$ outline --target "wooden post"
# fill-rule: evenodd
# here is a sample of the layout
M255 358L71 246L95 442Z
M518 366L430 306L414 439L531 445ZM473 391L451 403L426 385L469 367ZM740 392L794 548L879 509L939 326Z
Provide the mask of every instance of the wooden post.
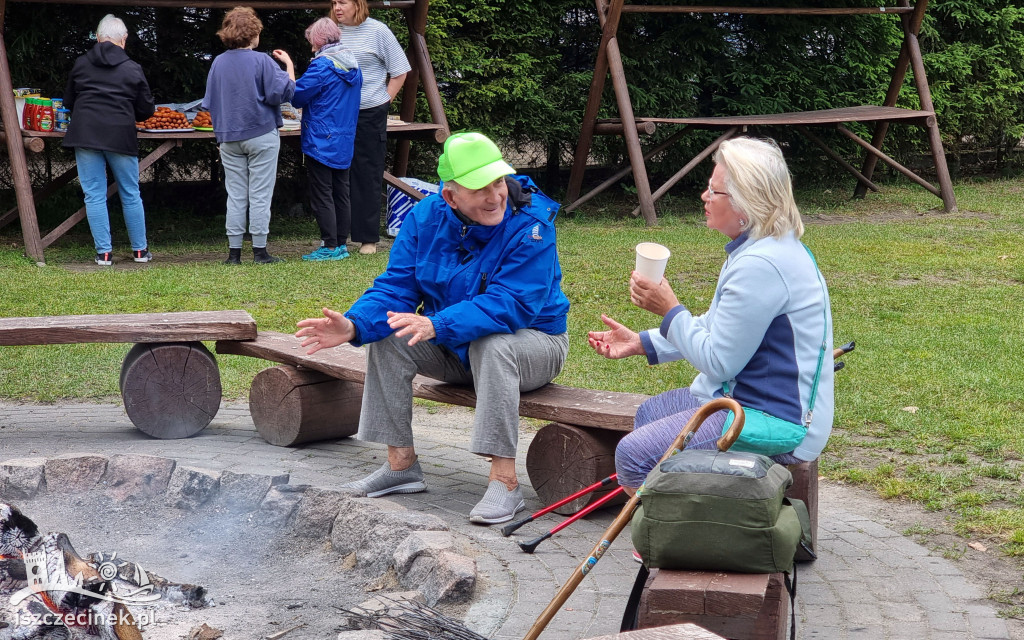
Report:
M413 38L415 31L413 23L415 19L413 11L409 9L404 9L403 13L405 17L409 36L409 44L406 54L412 68L406 76L401 93L401 99L400 118L404 121L409 122L414 120L415 114L416 99L420 75L419 70L419 63L413 51ZM392 171L394 175L402 176L406 174L408 165L411 143L410 139L399 139L396 144L395 155Z
M798 125L794 128L817 146L834 161L856 177L865 187L870 189L875 192L879 192L879 188L852 165L834 151L820 138L802 125Z
M631 166L628 161L618 171L592 190L582 196L563 209L565 211L569 212L580 206L615 183L620 179L631 172ZM669 148L689 132L689 128L685 127L674 133L668 138L656 146L652 148L643 155L645 161Z
M836 129L842 134L862 147L869 153L874 155L894 168L902 173L908 178L917 183L935 195L941 197L941 193L939 189L887 155L879 149L874 147L851 131L842 125L836 125ZM929 117L934 120L934 115Z
M935 166L945 211L950 212L957 210L957 206L936 117L927 119L926 127L928 134L929 142ZM911 33L907 40L915 82L918 92L922 110L934 112L934 106L932 100L917 36L916 33ZM926 0L922 0L921 4L926 4Z
M358 430L363 384L341 380L310 369L302 369L288 365L279 365L262 371L253 379L249 396L250 413L257 431L268 443L279 446L289 446L321 440L345 438L354 435Z
M900 18L904 33L904 39L893 72L883 105L887 107L894 107L905 79L906 72L909 66L909 47L908 43L909 33L918 31L923 18L923 11L927 5L926 1L915 6L913 15L909 17L905 14L901 14ZM879 121L876 125L871 144L874 148L881 149L888 130L889 121ZM871 180L878 158L870 153L866 153L861 172L867 179ZM866 194L866 187L862 181L855 186L854 197L863 198ZM909 0L900 0L900 6L905 7L911 6Z
M566 198L571 202L577 199L581 191L583 178L586 168L586 162L590 150L606 77L608 72L607 43L615 35L621 13L621 0L618 3L619 10L614 11L608 7L608 0L595 0L597 14L603 30L595 62L595 68L581 126L581 131L574 157Z
M17 108L14 100L12 78L3 35L3 21L0 19L0 111L5 131L10 133L6 141L11 168L26 254L42 266L45 262L28 168L23 145L20 139L21 126L17 119ZM0 0L0 15L5 13L6 0Z
M658 223L652 194L637 130L624 70L621 59L617 38L611 38L608 43L606 54L608 58L613 87L624 130L624 137L633 171L634 180L640 205L640 209L647 225L652 226ZM620 5L623 0L616 0Z
M659 199L674 185L697 166L701 162L715 151L722 143L735 135L739 132L740 128L735 126L728 129L707 147L691 160L664 183L652 196L653 200ZM631 215L635 217L642 211L642 202L641 206L632 211Z

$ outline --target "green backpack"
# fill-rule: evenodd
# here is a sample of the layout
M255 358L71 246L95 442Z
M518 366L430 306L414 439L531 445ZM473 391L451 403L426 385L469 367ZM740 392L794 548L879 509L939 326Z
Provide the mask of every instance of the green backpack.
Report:
M647 568L724 571L755 573L790 572L798 546L810 553L810 526L808 513L803 501L786 499L784 493L793 481L789 470L764 455L744 452L721 452L713 450L684 450L664 461L649 474L641 491L641 505L633 516L631 529L632 541Z

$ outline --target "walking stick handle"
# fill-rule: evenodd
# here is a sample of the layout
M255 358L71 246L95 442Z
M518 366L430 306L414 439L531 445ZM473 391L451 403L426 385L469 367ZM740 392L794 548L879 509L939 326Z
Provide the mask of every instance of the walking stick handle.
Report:
M639 491L626 504L615 519L602 535L602 539L595 545L590 554L577 568L559 590L528 631L523 640L536 640L550 621L582 580L595 566L631 518L640 501ZM719 439L719 449L725 451L735 441L743 427L744 419L743 408L733 399L724 397L715 399L700 407L693 415L661 458L659 464L682 449L690 434L695 431L707 417L720 410L726 409L734 412L734 421L728 432Z

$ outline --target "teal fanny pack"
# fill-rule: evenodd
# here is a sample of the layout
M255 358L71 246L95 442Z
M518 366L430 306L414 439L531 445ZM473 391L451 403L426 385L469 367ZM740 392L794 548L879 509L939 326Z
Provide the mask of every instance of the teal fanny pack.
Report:
M749 452L770 456L791 452L802 442L807 432L807 425L789 422L759 410L744 407L745 420L742 432L729 450ZM723 426L723 434L728 430L734 419L734 414L730 411Z

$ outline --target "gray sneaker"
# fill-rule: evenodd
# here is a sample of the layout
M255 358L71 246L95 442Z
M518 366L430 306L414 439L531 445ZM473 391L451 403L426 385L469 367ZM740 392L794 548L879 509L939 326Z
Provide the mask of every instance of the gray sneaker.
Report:
M343 488L353 489L365 493L367 497L373 498L395 493L400 493L404 494L421 492L426 489L421 468L417 460L407 469L399 471L393 471L388 462L365 478L344 484Z
M484 496L470 512L470 521L479 524L494 524L506 522L512 519L517 512L526 508L521 486L517 486L514 490L508 490L505 484L499 480L491 480Z

